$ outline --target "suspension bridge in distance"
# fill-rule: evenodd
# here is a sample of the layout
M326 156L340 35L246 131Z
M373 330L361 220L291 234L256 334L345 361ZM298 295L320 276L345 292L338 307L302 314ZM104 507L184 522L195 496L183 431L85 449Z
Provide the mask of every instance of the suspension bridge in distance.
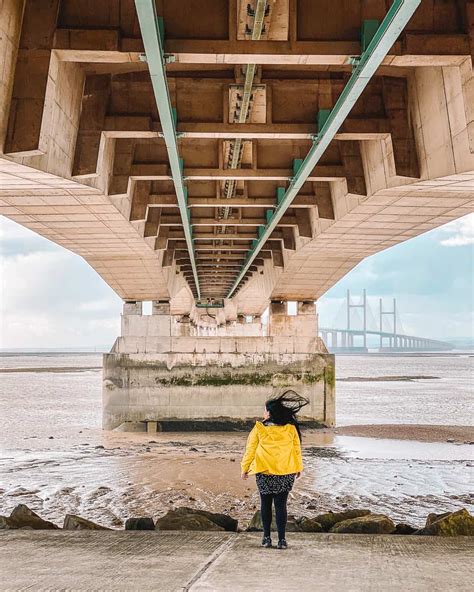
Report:
M382 300L380 297L377 320L367 299L366 290L363 290L362 298L357 301L352 300L348 289L346 298L335 319L333 328L319 327L319 333L331 353L359 352L366 352L373 348L380 352L421 351L449 351L453 349L453 345L443 341L406 334L403 328L397 307L396 298L393 298L390 310L384 309ZM341 327L345 324L345 328Z

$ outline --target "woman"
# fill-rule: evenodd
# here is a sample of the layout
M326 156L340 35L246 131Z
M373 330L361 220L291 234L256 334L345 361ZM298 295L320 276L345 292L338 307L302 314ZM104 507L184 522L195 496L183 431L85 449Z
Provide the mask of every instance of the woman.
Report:
M295 478L299 478L303 468L301 450L301 434L296 415L301 408L308 404L308 400L293 391L287 391L281 395L266 402L263 422L257 421L248 438L246 450L241 463L242 479L247 479L249 474L256 474L256 480L261 500L261 515L264 533L261 545L267 548L272 547L271 534L272 510L272 501L275 506L275 512L278 535L278 549L286 549L288 545L285 539L285 534L287 519L287 498L294 484Z

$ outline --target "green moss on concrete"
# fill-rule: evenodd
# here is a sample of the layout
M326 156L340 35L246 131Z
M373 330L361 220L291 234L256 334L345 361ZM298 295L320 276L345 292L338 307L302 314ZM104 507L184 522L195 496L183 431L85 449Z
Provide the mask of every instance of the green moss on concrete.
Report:
M335 368L334 366L329 364L326 368L325 373L325 377L326 383L330 386L334 388L336 380L335 372Z
M200 386L219 387L233 385L261 386L270 385L273 375L268 373L226 373L222 374L185 374L178 376L169 376L171 377L161 376L155 378L155 384L162 386L181 386L185 387Z
M182 387L193 387L198 386L219 387L235 385L248 386L273 386L277 383L282 386L289 385L295 385L299 383L306 385L310 385L322 382L326 379L332 386L334 382L334 372L332 367L328 367L325 371L316 374L311 372L298 371L273 373L265 372L225 372L219 373L215 372L211 374L187 373L176 375L161 375L155 377L155 384L158 386L169 387L173 386Z

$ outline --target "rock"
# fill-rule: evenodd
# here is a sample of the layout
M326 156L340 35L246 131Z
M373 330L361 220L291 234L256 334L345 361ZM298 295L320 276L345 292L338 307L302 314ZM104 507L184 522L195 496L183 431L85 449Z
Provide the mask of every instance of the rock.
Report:
M54 436L49 436L48 439L54 439Z
M448 443L454 443L455 441L455 439L453 438L449 438L445 441Z
M355 518L366 516L371 514L371 510L357 509L340 512L329 512L315 516L314 520L320 524L324 532L328 532L336 524L343 521Z
M263 531L263 526L260 511L256 511L253 516L246 530L248 532L256 532ZM276 530L276 526L275 515L273 514L272 522L271 527L272 530Z
M263 526L261 518L260 512L258 509L253 516L246 530L248 532L259 532L263 531ZM298 519L293 516L288 516L287 526L286 530L289 532L300 532L301 530L299 522L302 519ZM272 532L277 530L275 515L274 511L273 513L271 527Z
M396 523L396 528L393 534L402 535L409 535L414 533L417 529L414 527L408 524L404 523L398 523L397 525Z
M27 527L34 529L58 529L59 527L53 523L43 519L24 504L19 504L13 510L8 519L11 528L23 528Z
M67 514L64 519L63 528L65 530L111 530L79 516L71 514Z
M198 449L195 447L191 447L190 446L189 451L195 452L198 452Z
M225 514L213 513L202 510L185 507L181 507L174 510L170 510L166 515L158 519L156 523L156 529L161 530L222 530L236 532L238 525L238 521ZM181 527L180 523L191 525ZM193 527L193 524L203 527ZM216 528L210 528L213 524Z
M11 525L10 520L8 517L4 516L0 516L0 530L5 530L13 528Z
M417 530L415 534L423 535L446 536L474 536L474 518L465 508L455 512L442 514L437 520L433 520L428 524L429 517L428 516L427 524L423 529Z
M126 520L125 525L125 530L155 530L155 525L153 519L149 517L141 517L139 518L130 518Z
M314 518L310 518L302 517L298 523L300 531L305 532L322 532L323 530L321 524Z
M330 530L331 533L371 534L390 534L394 532L396 528L394 523L391 519L384 515L372 514L367 515L342 521L335 524Z
M95 446L95 449L104 449L106 448L102 445L99 445Z
M427 517L425 525L425 528L428 527L434 522L442 518L444 518L450 515L450 512L446 512L444 513L438 514L434 513L430 513Z
M177 515L175 511L171 510L164 516L158 519L155 526L156 530L179 530L202 531L224 531L224 529L218 526L206 517L197 514Z
M301 532L300 522L301 518L297 518L289 514L286 527L287 532ZM275 526L275 531L276 529L276 524ZM272 528L273 530L273 525Z

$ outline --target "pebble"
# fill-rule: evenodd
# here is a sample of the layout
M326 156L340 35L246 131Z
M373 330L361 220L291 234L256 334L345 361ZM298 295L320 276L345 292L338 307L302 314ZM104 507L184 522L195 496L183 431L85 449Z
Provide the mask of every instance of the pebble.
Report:
M49 436L48 440L49 439L54 439L54 436Z

